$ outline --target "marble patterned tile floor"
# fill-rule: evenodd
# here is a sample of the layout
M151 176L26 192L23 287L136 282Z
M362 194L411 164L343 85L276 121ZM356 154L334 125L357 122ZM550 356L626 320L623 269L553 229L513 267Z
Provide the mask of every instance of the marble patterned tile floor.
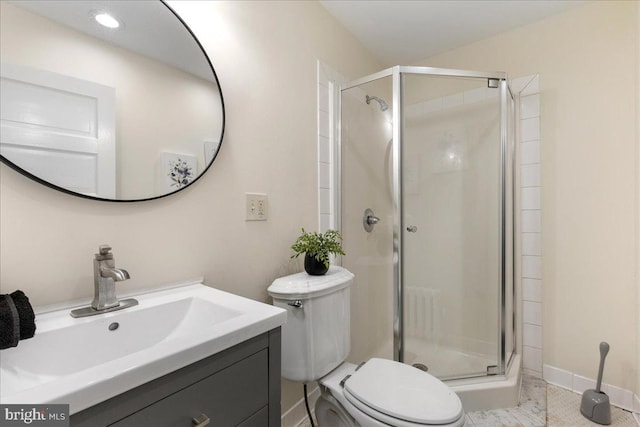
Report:
M523 376L520 398L520 403L517 407L511 408L472 412L468 412L465 427L541 427L546 425L547 410L546 381L528 376Z
M523 376L523 381L520 399L521 404L514 408L501 409L486 411L470 412L467 416L465 427L541 427L545 426L554 427L594 427L599 425L588 420L581 415L579 411L581 396L570 391L548 384L543 380L528 376ZM612 406L612 426L619 427L639 427L631 413Z
M583 417L579 411L581 396L577 394L546 383L544 380L524 375L520 397L520 403L517 407L511 408L472 412L467 414L465 427L596 427L601 425L592 422ZM612 406L612 427L640 427L640 422L636 422L632 413ZM311 427L310 423L305 418L297 427Z

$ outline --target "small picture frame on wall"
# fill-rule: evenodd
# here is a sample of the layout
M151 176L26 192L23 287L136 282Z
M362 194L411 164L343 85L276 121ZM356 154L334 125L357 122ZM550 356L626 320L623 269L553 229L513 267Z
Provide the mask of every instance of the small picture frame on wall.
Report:
M161 157L161 168L163 177L163 189L166 191L173 191L178 190L188 185L197 178L197 158L194 156L169 152L162 152Z

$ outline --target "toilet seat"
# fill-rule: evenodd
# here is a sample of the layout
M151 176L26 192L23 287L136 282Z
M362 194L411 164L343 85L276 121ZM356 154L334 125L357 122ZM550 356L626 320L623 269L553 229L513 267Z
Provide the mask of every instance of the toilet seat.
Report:
M464 411L457 395L438 379L413 367L395 361L380 359L371 359L358 368L354 365L345 363L319 381L326 388L358 422L362 426L376 426L391 425L395 427L420 427L434 425L441 427L459 427L464 425L465 421ZM399 372L400 377L396 379L390 378ZM406 401L414 402L407 406ZM428 401L423 399L434 399Z
M452 423L434 425L430 424L416 423L389 416L381 412L378 412L358 401L354 397L349 397L348 392L344 392L344 396L349 404L350 404L370 419L380 423L380 425L398 427L459 427L464 426L464 419L462 418ZM367 424L362 423L362 427Z
M443 383L431 375L406 364L384 359L372 358L363 365L350 377L344 382L344 395L355 406L369 415L384 422L399 420L417 424L436 425L448 424L459 419L463 413L461 403L456 394Z

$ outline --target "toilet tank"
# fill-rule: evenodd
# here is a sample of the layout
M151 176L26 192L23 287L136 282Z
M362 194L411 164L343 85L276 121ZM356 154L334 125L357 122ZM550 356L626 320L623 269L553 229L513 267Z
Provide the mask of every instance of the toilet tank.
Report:
M331 266L326 274L321 276L313 276L303 272L276 279L268 289L275 305L287 311L287 321L282 327L282 376L288 380L307 383L319 379L341 364L350 353L350 285L355 275L342 267Z

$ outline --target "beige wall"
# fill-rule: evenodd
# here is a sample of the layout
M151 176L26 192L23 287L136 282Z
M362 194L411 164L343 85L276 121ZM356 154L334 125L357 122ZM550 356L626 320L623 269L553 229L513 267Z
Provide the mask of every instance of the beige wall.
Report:
M587 4L564 13L422 61L425 66L507 71L511 77L540 73L542 175L543 285L544 363L591 378L595 377L599 358L598 343L606 339L611 345L604 381L638 392L637 322L638 310L636 266L638 254L636 229L638 222L636 210L638 164L636 160L636 85L637 19L635 2L602 1Z
M636 43L636 92L637 96L636 101L636 197L636 209L635 213L636 217L636 283L637 305L636 319L637 341L637 348L636 352L637 358L637 371L639 372L637 376L636 395L640 396L640 7L636 2L636 21L635 25Z
M289 262L290 248L302 226L310 230L317 229L317 161L316 60L321 60L348 76L366 75L381 68L349 34L317 3L304 1L266 2L201 2L175 1L171 3L200 39L210 56L221 82L227 116L225 139L220 153L210 171L192 187L171 197L144 203L110 203L85 200L54 191L24 178L4 165L0 166L0 292L5 293L21 288L37 306L92 295L92 258L99 244L109 243L113 246L117 264L131 273L132 279L119 285L121 292L203 276L208 285L262 301L268 301L266 289L272 280L300 267ZM244 222L245 192L265 192L269 198L269 220L265 222ZM301 397L301 385L284 384L282 408L286 410Z

